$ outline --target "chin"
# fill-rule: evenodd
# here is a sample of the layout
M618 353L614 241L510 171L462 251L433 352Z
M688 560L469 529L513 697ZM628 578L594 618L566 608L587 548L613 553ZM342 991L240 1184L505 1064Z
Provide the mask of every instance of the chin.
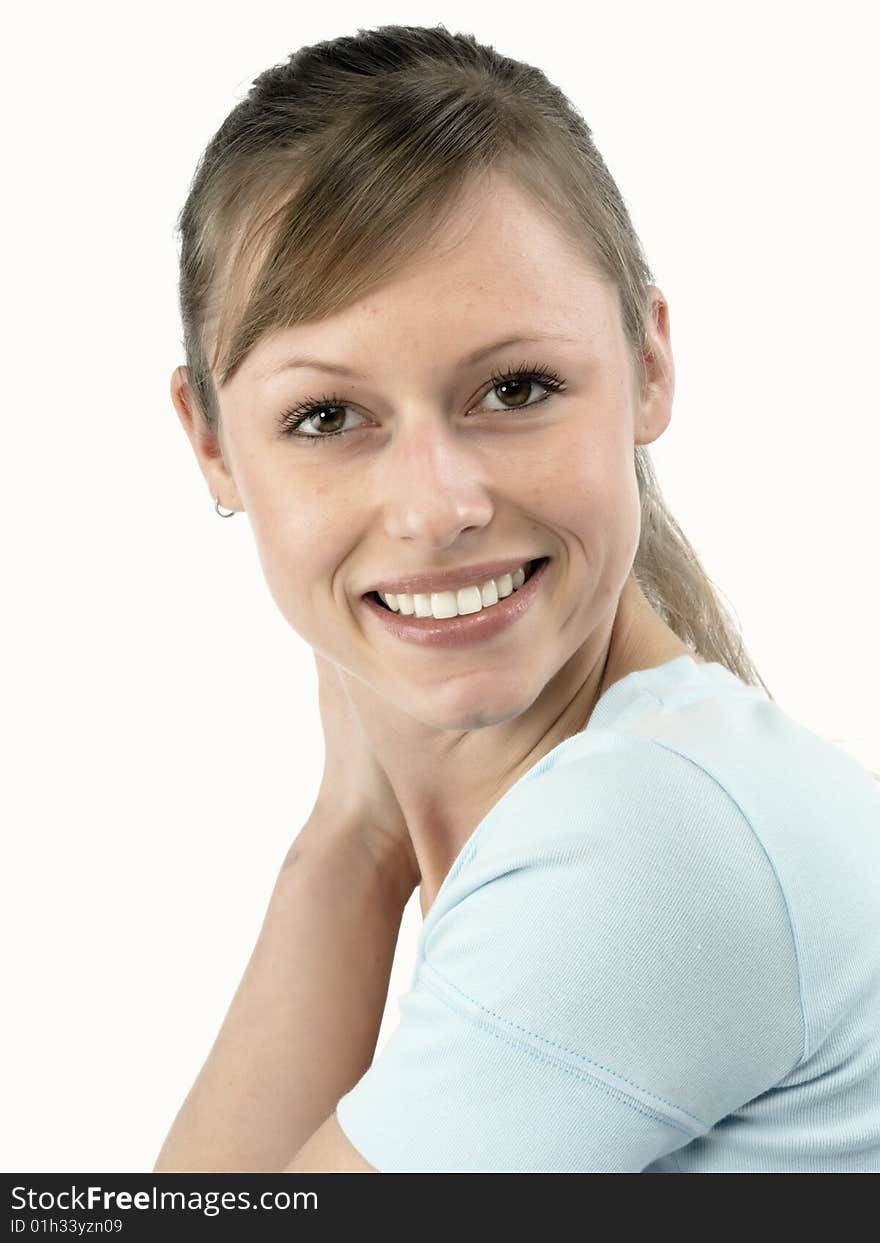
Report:
M509 675L502 673L503 685L494 689L487 680L476 678L472 675L446 684L446 694L443 704L438 703L436 712L429 723L435 728L456 731L470 731L506 723L522 715L535 701L538 695L525 686L509 680ZM422 711L418 715L426 721L425 707L430 701L427 695L422 700ZM453 696L457 696L458 702L448 702ZM476 684L480 680L483 684L479 690Z

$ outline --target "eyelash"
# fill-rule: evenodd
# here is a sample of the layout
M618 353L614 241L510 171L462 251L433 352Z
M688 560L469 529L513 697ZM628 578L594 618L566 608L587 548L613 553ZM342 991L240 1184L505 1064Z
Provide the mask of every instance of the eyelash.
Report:
M283 413L279 420L279 429L283 436L315 442L351 433L342 430L311 435L297 434L295 430L312 415L318 413L326 407L345 407L346 403L334 394L327 394L319 398L308 398ZM515 381L525 380L540 384L553 394L565 391L565 383L554 369L545 364L531 364L522 363L517 369L493 373L480 401L484 400L495 387ZM519 408L524 410L540 404L548 398L544 397ZM512 407L509 413L518 413Z

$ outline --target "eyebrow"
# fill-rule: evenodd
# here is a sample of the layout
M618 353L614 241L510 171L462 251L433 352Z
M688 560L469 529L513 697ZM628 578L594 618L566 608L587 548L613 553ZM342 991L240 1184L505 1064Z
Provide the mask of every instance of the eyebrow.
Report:
M260 376L261 380L268 380L283 371L291 369L309 368L354 379L368 381L368 376L358 371L340 364L335 364L310 356L304 356L285 360ZM498 350L523 343L536 343L547 340L554 340L575 343L577 339L559 334L545 334L541 336L517 336L503 339L481 347L459 360L458 366L473 366Z

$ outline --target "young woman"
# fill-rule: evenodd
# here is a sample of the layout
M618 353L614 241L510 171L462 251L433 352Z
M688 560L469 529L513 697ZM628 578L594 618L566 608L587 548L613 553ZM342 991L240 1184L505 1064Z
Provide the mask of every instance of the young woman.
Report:
M186 361L172 376L171 395L220 515L247 512L269 588L287 622L315 650L327 757L317 803L280 868L261 934L217 1039L163 1146L156 1171L860 1171L880 1169L880 790L857 761L785 716L756 672L693 550L663 503L648 451L670 422L675 381L667 301L653 280L625 206L582 117L539 70L444 28L386 26L303 49L260 76L206 148L181 215L180 291ZM373 1062L402 912L417 887L424 919L415 970L390 1042Z

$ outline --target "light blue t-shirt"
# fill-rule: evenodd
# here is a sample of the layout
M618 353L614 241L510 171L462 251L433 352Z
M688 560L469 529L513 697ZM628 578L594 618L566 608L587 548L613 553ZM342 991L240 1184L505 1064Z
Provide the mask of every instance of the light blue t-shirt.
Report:
M620 679L600 698L586 728L554 748L512 786L474 830L452 865L422 925L410 990L400 1000L400 1022L365 1075L339 1102L336 1116L352 1144L381 1172L880 1172L880 783L849 754L796 723L758 687L749 686L719 663L699 666L687 655Z

